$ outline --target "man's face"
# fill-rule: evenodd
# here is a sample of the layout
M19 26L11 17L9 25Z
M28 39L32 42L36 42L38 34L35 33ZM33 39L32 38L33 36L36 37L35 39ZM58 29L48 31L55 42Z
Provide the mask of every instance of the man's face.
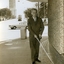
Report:
M34 18L35 16L36 18L37 14L36 10L32 10L31 13Z

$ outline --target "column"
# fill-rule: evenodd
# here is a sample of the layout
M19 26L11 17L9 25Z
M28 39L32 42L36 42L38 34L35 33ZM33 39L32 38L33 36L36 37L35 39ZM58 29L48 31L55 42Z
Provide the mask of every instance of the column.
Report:
M15 16L16 16L16 0L9 0L9 7L12 12L12 15Z
M50 44L52 44L57 51L61 54L62 53L64 53L63 46L64 48L64 40L63 42L64 39L63 34L64 36L64 31L63 33L64 28L62 27L64 27L63 23L64 25L63 15L64 11L63 13L63 8L64 4L63 6L63 0L49 0L49 17L48 15L49 19L49 31L48 36L49 34L49 40Z
M64 64L64 60L62 58L61 54L64 53L64 3L63 5L64 1L64 0L50 0L48 1L49 7L49 12L48 10L49 14L48 12L49 16L48 14L49 20L49 24L48 22L49 26L49 31L48 29L49 33L48 31L49 38L50 50L50 51L52 59L54 62L54 64Z

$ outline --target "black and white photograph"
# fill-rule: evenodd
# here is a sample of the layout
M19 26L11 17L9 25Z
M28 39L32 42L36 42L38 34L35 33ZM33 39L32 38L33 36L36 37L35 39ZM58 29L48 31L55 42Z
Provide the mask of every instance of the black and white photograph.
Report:
M0 0L0 64L64 64L64 1L62 0Z

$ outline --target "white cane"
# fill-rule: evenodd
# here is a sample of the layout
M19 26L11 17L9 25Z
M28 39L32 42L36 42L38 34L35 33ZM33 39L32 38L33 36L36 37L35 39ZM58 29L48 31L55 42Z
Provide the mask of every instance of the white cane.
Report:
M54 64L50 57L43 46L39 39L36 37L35 37L38 41L40 44L40 45L44 51L45 53L52 63L53 64Z

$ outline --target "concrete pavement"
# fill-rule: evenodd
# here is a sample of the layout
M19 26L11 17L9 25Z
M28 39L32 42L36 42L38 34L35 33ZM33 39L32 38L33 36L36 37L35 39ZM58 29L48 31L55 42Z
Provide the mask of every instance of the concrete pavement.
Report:
M7 42L7 41L4 43L0 44L0 64L31 64L31 56L30 51L29 40L27 39L24 40L18 39L14 40L12 40ZM39 63L35 63L38 64L52 64L49 59L46 55L45 52L41 49L43 48L40 48L40 52L39 59L43 62ZM43 37L42 42L47 42L47 37Z

